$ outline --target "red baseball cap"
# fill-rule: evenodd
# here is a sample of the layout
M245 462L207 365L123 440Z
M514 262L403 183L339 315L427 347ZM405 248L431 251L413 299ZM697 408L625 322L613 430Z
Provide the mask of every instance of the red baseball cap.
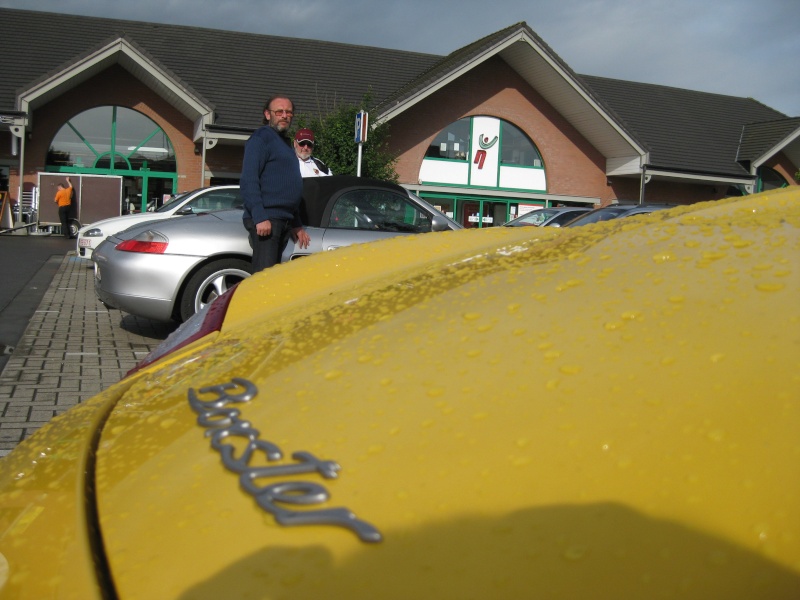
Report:
M313 145L315 140L313 131L307 128L302 128L297 131L295 135L295 139L298 143L304 141L310 141Z

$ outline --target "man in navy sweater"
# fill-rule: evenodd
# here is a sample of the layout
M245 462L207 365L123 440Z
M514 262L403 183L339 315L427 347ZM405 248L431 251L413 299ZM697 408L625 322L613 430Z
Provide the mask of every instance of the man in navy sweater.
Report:
M294 108L291 100L283 96L273 96L266 102L264 110L264 126L256 130L248 140L245 147L240 184L240 188L244 203L243 223L248 232L253 254L252 261L254 272L270 267L280 262L282 252L290 236L304 248L308 247L310 239L307 233L302 227L298 214L303 188L302 180L296 156L287 134L293 118Z

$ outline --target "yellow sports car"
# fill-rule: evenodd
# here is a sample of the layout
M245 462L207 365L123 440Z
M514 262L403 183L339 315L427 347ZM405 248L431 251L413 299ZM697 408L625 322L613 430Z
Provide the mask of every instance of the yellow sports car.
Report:
M145 364L105 392L62 415L0 462L0 598L152 599L287 598L295 599L642 598L800 599L800 187L741 198L711 202L578 228L493 228L400 238L323 253L255 275L190 320Z

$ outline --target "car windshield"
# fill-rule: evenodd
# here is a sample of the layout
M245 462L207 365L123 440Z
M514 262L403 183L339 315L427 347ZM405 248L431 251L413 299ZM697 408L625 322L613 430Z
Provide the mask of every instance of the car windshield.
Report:
M153 212L166 212L174 208L175 208L176 204L182 201L186 197L189 192L180 193L172 198L167 202L160 207Z
M589 212L580 216L566 224L567 227L581 226L598 222L612 220L629 211L630 207L620 206L618 207L606 207Z
M557 211L550 209L535 209L505 224L507 226L539 226L546 220L556 213Z
M560 227L567 223L576 218L577 215L582 214L588 212L588 208L586 211L579 210L573 211L566 211L560 214L556 215L552 218L547 221L546 226L556 226Z

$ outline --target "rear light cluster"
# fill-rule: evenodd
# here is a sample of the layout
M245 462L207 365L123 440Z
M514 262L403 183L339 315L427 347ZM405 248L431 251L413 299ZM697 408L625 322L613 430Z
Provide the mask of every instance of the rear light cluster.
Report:
M236 284L212 302L206 305L171 334L138 364L125 375L130 376L141 369L211 333L220 331L231 300L238 284Z
M143 253L162 254L166 251L168 244L168 238L159 232L151 230L147 230L128 240L123 241L116 246L116 249L120 251Z

